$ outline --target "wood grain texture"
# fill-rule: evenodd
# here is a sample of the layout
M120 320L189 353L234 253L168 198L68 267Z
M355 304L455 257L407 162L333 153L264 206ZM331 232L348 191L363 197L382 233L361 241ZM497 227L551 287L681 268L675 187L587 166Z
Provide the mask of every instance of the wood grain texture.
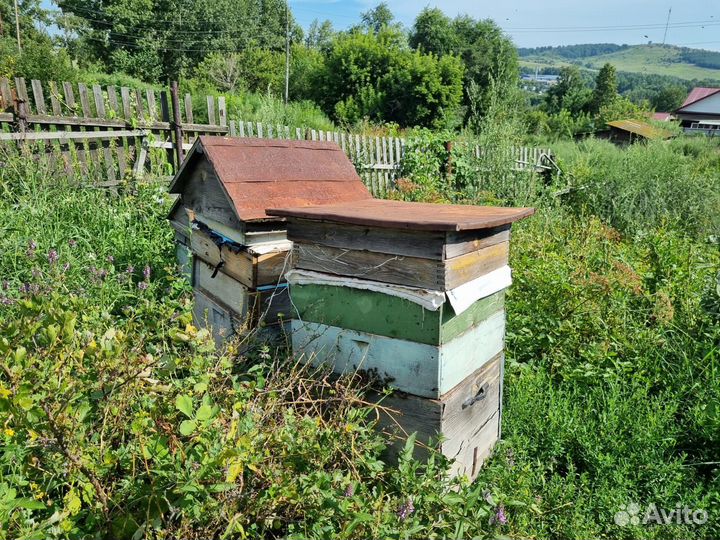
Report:
M498 312L479 325L441 346L435 346L359 332L323 324L293 320L292 325L293 351L304 361L317 365L326 364L339 374L363 370L377 375L391 387L410 394L436 399L452 389L466 377L502 351L504 343L504 312Z
M445 261L444 265L445 277L443 290L451 290L463 284L473 280L508 264L509 254L509 242L501 242Z
M325 285L292 285L291 290L295 315L301 320L325 324L367 333L433 345L439 345L450 341L457 336L472 328L503 308L504 304L504 291L477 301L469 309L456 316L448 301L437 311L427 310L412 301L378 292L351 288Z
M191 246L194 253L214 268L222 261L225 261L221 268L222 272L232 277L246 287L255 288L262 286L275 284L281 281L281 274L284 267L290 268L289 260L286 265L287 252L270 253L265 255L253 255L244 250L236 251L224 244L221 249L203 231L193 230L191 236Z
M223 272L217 272L213 278L214 267L198 257L194 257L193 266L193 286L201 290L212 297L219 300L236 314L239 318L243 318L247 315L249 302L248 293L248 288Z
M465 474L472 478L477 474L481 463L499 437L500 408L503 356L500 354L475 371L449 392L438 399L426 399L411 395L396 393L384 397L370 392L369 399L378 402L387 409L380 412L378 427L392 441L391 453L396 455L403 448L409 434L416 433L416 457L424 458L428 456L427 446L434 448L450 459L456 460L451 469L454 474Z
M189 175L183 190L182 196L185 206L192 209L198 214L204 215L232 229L242 229L242 224L237 218L229 200L211 166L207 162L201 161L185 172Z
M477 231L446 232L446 234L443 259L449 259L472 252L477 251L496 244L510 241L510 225L505 225L499 227Z
M445 291L450 290L508 264L509 242L502 242L444 261L425 258L411 257L361 250L354 250L324 246L296 241L293 249L296 268L387 283Z

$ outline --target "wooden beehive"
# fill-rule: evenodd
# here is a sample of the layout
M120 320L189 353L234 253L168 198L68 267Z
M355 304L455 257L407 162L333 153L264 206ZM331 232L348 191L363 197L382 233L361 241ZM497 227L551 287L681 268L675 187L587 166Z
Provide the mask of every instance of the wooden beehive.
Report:
M371 197L352 165L337 144L326 142L203 137L196 141L170 186L170 192L179 196L168 218L175 231L178 262L192 283L195 291L195 315L198 323L212 326L218 343L233 334L264 325L273 325L286 320L289 309L289 299L283 277L284 270L289 269L289 254L292 244L287 240L285 218L266 215L265 208L278 204L313 205L329 202L363 200Z
M349 204L268 210L269 214L288 218L288 238L294 242L293 270L287 274L293 307L292 336L294 349L309 362L330 365L336 373L366 372L396 390L383 404L399 412L397 420L382 419L381 427L399 438L400 448L407 434L415 432L420 445L443 438L437 448L454 461L452 472L475 477L483 460L489 453L500 434L502 381L505 322L504 291L512 282L508 262L511 223L531 214L534 210L407 203L395 201L365 200Z

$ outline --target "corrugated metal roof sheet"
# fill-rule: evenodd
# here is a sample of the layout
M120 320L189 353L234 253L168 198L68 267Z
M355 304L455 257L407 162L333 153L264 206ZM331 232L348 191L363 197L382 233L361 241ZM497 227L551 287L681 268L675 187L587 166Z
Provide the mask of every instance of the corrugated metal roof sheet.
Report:
M273 208L267 210L267 214L285 217L291 217L388 228L419 230L448 231L475 230L496 227L508 224L533 214L535 208L513 208L423 203L372 199L349 203L307 207Z
M265 208L283 206L305 206L370 199L371 195L356 172L353 165L339 146L331 142L200 136L193 146L170 186L170 193L182 193L184 182L194 163L203 155L208 159L226 193L234 205L238 218L243 221L268 219Z
M720 88L700 87L695 87L690 93L684 102L678 110L690 105L705 98L720 92Z
M672 137L672 132L658 128L644 122L629 119L610 122L607 123L608 125L643 137L649 139L664 139Z

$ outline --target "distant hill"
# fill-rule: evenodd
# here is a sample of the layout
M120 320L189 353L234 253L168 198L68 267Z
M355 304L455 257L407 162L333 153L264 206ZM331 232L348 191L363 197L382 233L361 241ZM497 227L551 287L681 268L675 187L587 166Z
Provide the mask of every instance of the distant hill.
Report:
M621 72L670 76L688 80L713 80L720 81L720 52L658 44L638 45L621 45L606 43L552 47L520 48L519 53L522 67L533 69L539 68L547 72L549 67L557 69L566 65L573 64L591 70L598 70L606 61L612 64Z

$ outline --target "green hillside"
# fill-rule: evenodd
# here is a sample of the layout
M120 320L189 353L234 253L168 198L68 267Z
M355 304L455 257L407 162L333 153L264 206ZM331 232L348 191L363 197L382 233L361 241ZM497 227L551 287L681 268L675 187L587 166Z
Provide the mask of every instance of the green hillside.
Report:
M618 70L623 72L672 76L688 80L697 79L711 79L720 81L720 53L671 46L651 45L619 46L614 51L601 54L592 54L603 51L602 46L594 50L586 44L572 47L561 47L530 49L520 49L521 65L528 68L559 68L572 63L595 71L607 62L613 64Z

